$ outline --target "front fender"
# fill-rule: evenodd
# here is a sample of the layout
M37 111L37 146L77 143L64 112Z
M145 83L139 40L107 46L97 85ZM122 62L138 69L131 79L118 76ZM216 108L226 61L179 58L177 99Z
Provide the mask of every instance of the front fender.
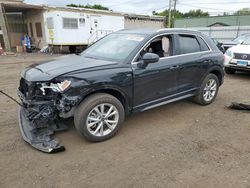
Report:
M116 94L121 95L124 100L129 109L132 108L133 88L133 81L132 72L131 68L125 67L121 68L117 68L100 70L96 71L78 73L71 75L73 74L70 75L72 80L72 87L63 95L74 96L78 96L81 98L80 99L78 103L79 105L85 98L91 94L98 92L104 92L112 94L116 97Z
M94 93L101 93L101 92L110 94L116 97L121 100L122 99L124 101L120 101L125 104L123 104L127 113L129 113L130 110L131 112L132 106L132 99L131 101L132 96L129 92L118 86L113 85L109 85L105 84L91 89L87 91L83 97L81 102L88 96L89 96ZM120 97L121 95L121 98Z

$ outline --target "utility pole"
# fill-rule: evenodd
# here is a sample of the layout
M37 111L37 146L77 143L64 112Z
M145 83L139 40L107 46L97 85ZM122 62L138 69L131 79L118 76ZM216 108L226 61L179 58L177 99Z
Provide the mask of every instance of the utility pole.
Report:
M176 12L176 8L177 0L174 0L174 5L173 18L172 23L173 21L173 26L174 28L175 20Z
M169 0L169 9L168 22L168 28L172 27L171 26L171 10L172 4L172 0Z

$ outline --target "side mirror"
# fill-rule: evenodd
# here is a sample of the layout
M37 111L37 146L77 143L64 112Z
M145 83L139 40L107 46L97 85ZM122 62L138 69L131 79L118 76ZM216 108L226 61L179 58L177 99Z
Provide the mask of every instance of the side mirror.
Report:
M157 54L151 53L145 53L142 58L142 60L144 64L155 63L159 61L159 56Z

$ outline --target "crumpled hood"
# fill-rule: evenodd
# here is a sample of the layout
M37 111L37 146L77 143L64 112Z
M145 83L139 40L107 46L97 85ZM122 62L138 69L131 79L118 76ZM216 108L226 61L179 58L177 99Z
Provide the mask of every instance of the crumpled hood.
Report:
M236 45L238 46L234 46L229 49L234 53L246 54L250 54L250 45Z
M63 56L49 62L38 64L32 65L24 70L21 74L21 75L25 80L33 82L38 81L48 81L58 76L71 72L79 70L87 69L117 64L117 62L108 61L95 59L77 55L69 55L67 56Z

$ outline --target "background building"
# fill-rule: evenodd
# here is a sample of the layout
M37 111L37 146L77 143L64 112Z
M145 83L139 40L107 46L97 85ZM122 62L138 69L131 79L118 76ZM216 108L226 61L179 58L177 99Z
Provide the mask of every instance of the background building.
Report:
M188 28L201 31L209 36L218 40L221 42L232 40L242 34L249 33L250 33L250 15L228 15L226 16L218 16L208 17L194 18L190 18L176 19L174 23L174 27L179 28Z
M188 18L176 19L174 25L174 27L182 28L199 27L207 27L226 26L250 26L250 15L243 15L239 16L235 15L228 15L226 16L215 16L211 17L193 18Z

